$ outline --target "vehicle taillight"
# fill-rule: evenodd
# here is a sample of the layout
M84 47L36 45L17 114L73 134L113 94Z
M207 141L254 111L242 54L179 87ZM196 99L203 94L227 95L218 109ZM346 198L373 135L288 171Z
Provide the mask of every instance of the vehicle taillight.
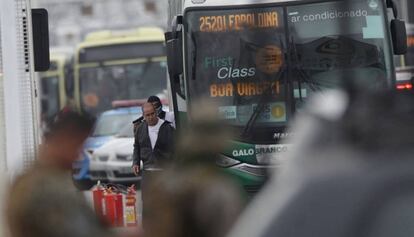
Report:
M404 84L400 84L396 86L398 90L411 90L413 87L414 86L410 83L406 83Z

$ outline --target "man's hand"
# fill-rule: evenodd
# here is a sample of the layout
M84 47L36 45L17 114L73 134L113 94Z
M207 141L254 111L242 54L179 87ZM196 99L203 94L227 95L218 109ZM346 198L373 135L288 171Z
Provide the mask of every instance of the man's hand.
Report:
M138 165L133 165L132 168L135 175L138 176L140 172L140 166Z

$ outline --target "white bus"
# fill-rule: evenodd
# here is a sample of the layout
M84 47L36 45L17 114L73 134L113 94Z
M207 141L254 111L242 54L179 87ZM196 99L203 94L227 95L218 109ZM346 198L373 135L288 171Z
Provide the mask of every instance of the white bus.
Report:
M35 159L40 138L39 127L38 99L34 71L46 70L49 64L48 41L48 31L47 24L38 24L48 22L44 10L36 10L32 11L29 0L0 0L0 7L0 202L1 210L5 209L4 201L9 183L26 169L30 167ZM0 236L9 236L3 213L0 217Z
M30 167L36 157L36 152L39 141L39 128L38 97L39 93L34 75L34 71L44 71L48 69L50 63L49 58L49 48L47 18L47 11L44 9L31 9L30 0L1 0L0 5L0 74L2 74L0 82L0 173L5 174L12 178L26 168Z

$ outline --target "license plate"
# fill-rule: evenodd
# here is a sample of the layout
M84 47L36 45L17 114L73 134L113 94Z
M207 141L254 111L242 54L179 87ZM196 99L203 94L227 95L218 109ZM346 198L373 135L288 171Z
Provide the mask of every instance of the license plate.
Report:
M119 170L119 173L124 174L133 174L132 168L123 168Z

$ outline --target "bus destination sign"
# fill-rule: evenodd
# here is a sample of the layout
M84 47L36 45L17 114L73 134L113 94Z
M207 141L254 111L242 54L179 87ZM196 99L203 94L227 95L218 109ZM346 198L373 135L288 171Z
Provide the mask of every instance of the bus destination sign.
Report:
M199 30L202 32L216 32L237 31L241 31L247 29L259 29L278 28L279 26L278 11L268 11L266 12L255 12L232 14L215 15L203 16L199 17Z

